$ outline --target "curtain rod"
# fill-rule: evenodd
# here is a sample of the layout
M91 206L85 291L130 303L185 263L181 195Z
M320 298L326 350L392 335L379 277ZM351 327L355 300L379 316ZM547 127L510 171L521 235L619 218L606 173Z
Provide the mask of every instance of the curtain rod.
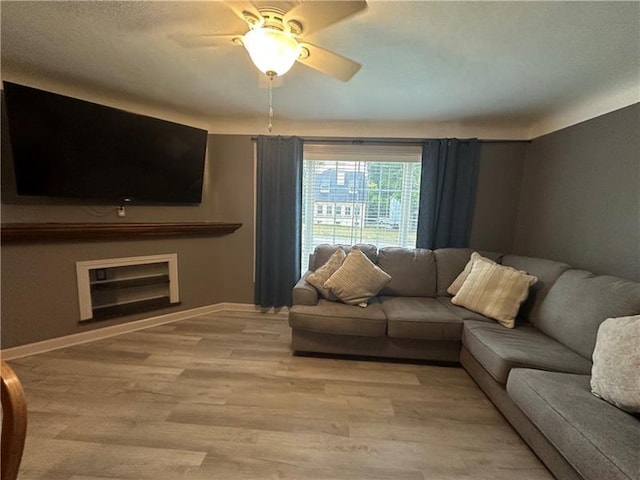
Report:
M364 145L386 145L391 144L414 145L422 145L423 140L433 140L431 139L401 138L371 137L360 138L354 137L323 137L307 136L302 138L304 142L320 144L341 144ZM531 143L531 140L497 139L479 139L478 142L483 144L502 143ZM253 142L257 141L257 137L252 135L251 139ZM463 141L470 139L461 139Z

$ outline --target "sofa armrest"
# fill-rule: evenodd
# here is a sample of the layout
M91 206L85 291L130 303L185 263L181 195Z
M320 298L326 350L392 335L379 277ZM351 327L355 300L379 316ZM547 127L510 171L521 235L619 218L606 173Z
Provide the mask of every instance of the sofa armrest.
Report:
M306 272L303 276L296 284L293 288L293 305L310 305L312 306L318 304L318 292L315 287L306 282L305 278L311 272Z

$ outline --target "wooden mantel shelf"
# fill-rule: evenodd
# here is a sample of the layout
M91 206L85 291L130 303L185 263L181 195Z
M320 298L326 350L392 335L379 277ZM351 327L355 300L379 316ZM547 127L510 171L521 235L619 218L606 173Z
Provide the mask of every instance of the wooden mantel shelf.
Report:
M242 223L203 222L134 223L3 223L1 227L0 236L2 243L43 242L105 240L127 240L144 239L156 237L195 236L218 236L231 234L241 227Z

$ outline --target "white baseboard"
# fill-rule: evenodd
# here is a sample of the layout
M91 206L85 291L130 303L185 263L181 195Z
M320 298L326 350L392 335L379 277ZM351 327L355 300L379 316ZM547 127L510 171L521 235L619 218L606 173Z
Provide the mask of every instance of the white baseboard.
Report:
M46 352L102 339L155 326L166 324L192 317L225 311L274 313L283 314L277 311L261 309L258 305L222 302L221 303L185 310L102 328L41 341L0 350L0 359L9 360Z

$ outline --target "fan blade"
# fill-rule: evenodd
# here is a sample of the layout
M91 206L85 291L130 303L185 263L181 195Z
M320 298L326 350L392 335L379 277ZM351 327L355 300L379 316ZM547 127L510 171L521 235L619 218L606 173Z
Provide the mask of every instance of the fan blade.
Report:
M259 11L255 5L249 1L230 1L223 3L236 14L240 18L251 26L258 22L262 21L262 16Z
M332 52L312 44L300 42L300 44L303 48L303 53L297 61L320 72L334 77L345 82L349 81L360 69L361 65L351 60ZM309 54L305 57L306 51Z
M298 21L302 26L302 31L301 36L314 32L340 21L367 8L367 2L362 0L356 1L311 1L302 3L288 11L283 18L285 25L290 21Z
M199 35L191 34L171 34L169 37L183 47L190 48L213 47L219 47L241 45L242 35L240 34L203 34ZM234 39L239 39L239 42Z

